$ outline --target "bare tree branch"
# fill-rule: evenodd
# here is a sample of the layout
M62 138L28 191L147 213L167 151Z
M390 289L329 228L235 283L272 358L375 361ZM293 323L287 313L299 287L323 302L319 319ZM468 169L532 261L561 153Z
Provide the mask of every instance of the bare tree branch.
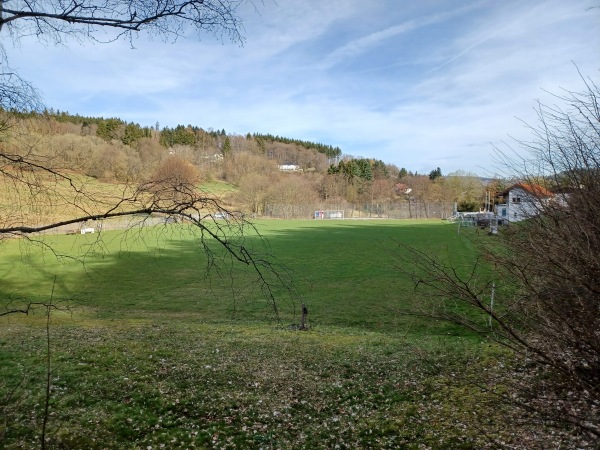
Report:
M474 265L465 268L413 248L400 245L395 255L400 271L411 278L421 294L420 301L406 312L449 321L474 331L525 357L528 362L502 381L522 394L525 402L506 396L506 400L519 407L533 411L541 418L559 424L572 424L591 436L600 437L600 105L600 90L593 80L582 78L585 88L582 92L568 92L555 96L562 106L538 104L538 124L528 126L532 134L531 140L517 142L517 148L499 152L498 159L509 177L532 186L540 185L555 192L552 199L537 199L536 213L526 221L513 225L485 245L472 245L481 253ZM490 299L491 287L495 287L495 303L492 309ZM489 319L489 327L483 319Z
M135 0L131 1L119 0L0 0L0 33L10 36L16 45L23 37L34 36L38 41L52 45L65 45L70 40L106 43L126 38L133 46L133 39L142 32L172 41L194 30L199 36L203 33L210 33L220 38L227 35L231 41L241 45L244 41L241 31L243 27L241 18L237 14L237 8L248 0ZM0 42L0 108L22 111L42 109L42 102L36 89L10 67L6 53L6 41L4 37Z

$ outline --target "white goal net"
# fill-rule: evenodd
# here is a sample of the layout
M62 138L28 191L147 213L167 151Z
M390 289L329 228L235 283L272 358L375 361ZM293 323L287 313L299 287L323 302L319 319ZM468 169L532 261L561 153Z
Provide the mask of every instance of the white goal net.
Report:
M344 211L342 210L317 210L314 214L314 218L317 219L344 219Z

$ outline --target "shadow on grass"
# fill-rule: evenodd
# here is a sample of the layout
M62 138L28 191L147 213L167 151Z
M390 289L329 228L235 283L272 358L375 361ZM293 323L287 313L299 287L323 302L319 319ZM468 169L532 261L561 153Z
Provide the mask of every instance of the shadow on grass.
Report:
M462 427L452 434L453 413L459 400L467 403L462 408L470 417L480 398L466 396L464 389L448 401L440 391L447 381L444 370L453 374L469 364L469 350L482 350L461 331L440 323L398 316L394 311L414 294L408 280L400 278L387 250L398 240L456 256L469 247L444 227L396 223L294 223L274 221L257 224L259 233L268 239L268 245L258 236L246 236L242 245L273 256L291 271L299 297L285 297L285 289L277 292L283 324L297 320L298 301L309 306L309 324L314 332L296 333L264 326L266 319L272 324L272 309L257 284L255 272L226 258L216 258L209 277L205 274L208 260L194 235L176 228L149 230L145 237L107 232L101 246L89 237L60 236L51 241L57 250L77 249L82 261L43 262L32 248L26 261L6 247L0 270L4 275L2 293L6 296L17 290L35 298L47 298L54 276L62 281L55 288L56 300L77 300L76 322L52 317L52 413L50 434L55 448L125 448L134 445L141 448L183 448L196 447L257 448L266 444L280 448L333 448L341 442L343 448L399 448L420 441L432 446L464 437ZM18 400L0 404L9 417L6 442L19 443L12 448L38 448L34 430L39 430L46 351L43 326L28 326L10 325L0 329L0 399L23 379ZM440 410L437 396L450 407ZM461 338L448 340L448 333Z
M253 268L231 259L217 243L209 241L206 248L214 253L210 259L194 233L177 226L168 226L137 233L109 232L102 238L86 236L56 236L45 242L59 252L75 256L78 260L59 260L32 247L23 258L23 249L6 251L1 264L3 298L48 299L53 288L55 299L71 299L101 318L113 318L218 321L264 321L274 319L274 311ZM436 223L430 224L399 222L362 222L264 221L257 224L258 233L234 237L233 245L242 245L257 255L277 261L274 268L283 279L270 278L281 324L298 323L301 303L308 305L310 326L333 326L414 334L460 335L465 332L447 323L398 316L398 308L418 299L410 280L399 275L392 253L400 242L464 260L469 258L469 241L455 235L453 228Z

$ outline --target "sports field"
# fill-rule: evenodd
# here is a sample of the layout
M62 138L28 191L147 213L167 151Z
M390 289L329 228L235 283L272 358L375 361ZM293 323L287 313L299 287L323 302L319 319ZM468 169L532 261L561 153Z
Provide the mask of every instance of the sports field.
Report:
M3 296L49 299L51 293L56 301L73 301L79 313L93 311L101 317L155 318L166 313L184 313L202 321L240 320L245 322L272 318L270 304L264 302L264 294L256 290L255 275L251 269L237 262L219 258L222 252L218 245L209 244L217 253L214 267L207 275L207 260L194 231L175 224L136 231L68 236L45 237L43 245L15 241L4 243L1 267ZM392 255L401 243L428 250L440 256L449 256L458 262L470 258L470 241L456 235L455 228L440 222L361 221L265 221L256 223L256 230L248 230L243 245L276 262L276 270L287 274L297 295L291 297L283 292L277 300L281 321L293 321L299 313L298 302L308 305L312 327L329 325L391 331L397 331L397 319L388 313L402 301L408 291L412 296L412 283L399 275L398 263Z
M453 226L440 222L361 221L260 221L246 235L242 244L270 257L286 286L273 286L277 315L251 269L222 258L212 259L212 270L207 274L207 258L193 231L176 224L128 232L48 237L38 244L15 240L3 243L1 264L3 307L18 305L23 298L47 302L69 310L52 311L49 322L43 307L28 315L11 314L0 319L0 396L5 420L0 426L0 440L5 448L38 448L43 423L48 362L51 372L46 434L49 448L391 448L396 446L477 447L483 438L467 423L487 404L481 391L467 383L469 371L495 364L495 349L452 325L398 314L405 302L418 301L411 282L400 274L395 256L399 241L464 264L472 258L472 241ZM297 331L302 302L308 307L308 331Z

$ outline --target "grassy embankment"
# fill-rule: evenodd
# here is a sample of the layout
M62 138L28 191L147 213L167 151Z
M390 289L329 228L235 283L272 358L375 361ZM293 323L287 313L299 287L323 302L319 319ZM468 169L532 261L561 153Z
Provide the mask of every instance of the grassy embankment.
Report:
M467 262L472 244L447 224L381 221L366 222L266 221L257 223L259 232L269 239L270 253L292 269L299 297L293 303L287 298L280 299L280 321L273 321L270 307L258 293L252 273L223 266L221 276L204 277L205 259L191 235L174 225L123 239L123 232L107 232L99 245L96 235L47 237L53 247L84 261L56 260L50 252L14 241L3 244L0 266L3 296L49 300L74 306L71 313L52 312L50 327L52 390L48 431L50 448L316 448L358 448L421 444L436 446L481 445L481 435L467 426L475 413L489 416L481 392L464 381L456 383L453 377L471 363L482 367L493 361L476 338L446 324L399 316L394 310L416 295L407 280L400 277L388 250L399 241ZM5 423L0 435L5 448L37 448L42 421L46 348L46 321L42 310L27 317L3 317L0 329L0 395ZM310 331L291 331L287 325L297 322L300 301L308 304Z

